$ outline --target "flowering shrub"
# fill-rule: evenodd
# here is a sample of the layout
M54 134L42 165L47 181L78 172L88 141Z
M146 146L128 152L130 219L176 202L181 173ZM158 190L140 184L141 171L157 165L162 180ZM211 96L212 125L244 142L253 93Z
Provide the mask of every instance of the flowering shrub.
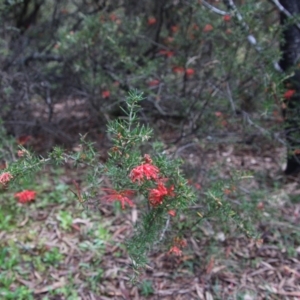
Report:
M108 159L105 164L99 163L99 158L91 143L85 141L84 137L81 138L81 150L75 153L67 154L61 149L57 147L50 153L48 158L37 158L20 145L20 150L22 154L16 162L12 162L0 175L1 184L17 184L19 179L31 172L37 171L44 165L48 163L60 164L69 161L73 161L75 165L80 163L88 166L90 171L89 180L89 187L87 191L82 193L77 183L73 181L76 188L75 194L81 204L86 208L89 203L90 199L98 199L99 206L109 202L119 203L122 210L132 207L135 207L142 212L141 217L136 224L131 239L126 243L128 251L133 263L134 269L144 266L146 262L146 255L153 245L165 241L168 249L167 253L182 256L182 249L187 245L186 241L182 239L183 233L175 230L169 231L170 221L175 225L183 214L192 214L196 220L194 226L198 224L207 216L218 216L223 220L230 218L234 219L236 223L246 234L251 235L250 227L238 217L225 200L229 195L226 191L230 185L217 182L206 194L202 199L198 199L195 190L184 177L180 169L181 161L173 159L164 154L161 144L153 141L151 128L138 122L139 102L143 99L141 94L132 91L126 101L128 110L126 118L118 119L110 123L108 127L108 133L111 137L113 145L108 154ZM20 203L26 203L35 200L36 194L35 190L24 190L14 195ZM192 204L197 202L204 211L201 212L189 209ZM146 153L140 149L147 149ZM108 179L103 181L103 176Z

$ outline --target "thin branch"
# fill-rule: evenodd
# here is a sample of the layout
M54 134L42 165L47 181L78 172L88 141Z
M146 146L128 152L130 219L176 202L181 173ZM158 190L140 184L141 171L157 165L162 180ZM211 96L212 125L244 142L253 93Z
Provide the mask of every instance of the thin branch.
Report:
M162 231L159 239L156 243L156 244L161 243L164 238L165 238L165 234L169 226L170 222L170 216L168 216L165 226Z
M233 0L223 0L224 3L228 8L235 16L239 22L240 26L248 33L247 39L250 44L255 48L258 53L262 53L262 48L257 42L256 38L251 34L250 33L250 29L248 25L244 20L242 15L241 14L238 10ZM283 71L278 63L279 62L273 62L273 65L276 70L280 72L282 72Z
M278 9L279 11L289 18L294 18L293 14L292 14L281 5L278 0L270 0ZM295 23L297 24L293 24L300 30L300 25L299 23Z
M235 115L236 113L236 109L235 104L233 100L231 91L228 81L226 84L226 88L228 97L232 110L234 113Z
M63 61L63 57L58 55L47 54L39 53L34 53L28 56L23 59L22 59L17 62L18 64L27 65L30 61L34 60L41 61L45 62L56 61L60 62Z
M272 134L267 130L258 125L251 120L249 114L247 112L243 111L242 110L242 115L244 120L251 126L255 127L261 134L267 136L267 135L272 137L272 138L276 140L283 145L286 146L286 142L280 138L278 134L274 133L275 134Z
M216 13L220 15L227 15L230 13L221 10L217 8L203 0L200 2L206 7L215 13Z

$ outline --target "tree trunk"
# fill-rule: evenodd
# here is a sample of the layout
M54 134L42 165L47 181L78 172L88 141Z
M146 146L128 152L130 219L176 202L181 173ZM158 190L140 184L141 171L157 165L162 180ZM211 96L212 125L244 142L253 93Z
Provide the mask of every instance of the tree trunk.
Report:
M280 47L282 53L282 57L280 61L280 66L285 73L291 76L286 79L285 84L286 90L290 90L290 96L286 98L286 108L284 109L285 125L285 131L288 151L287 158L287 166L285 171L286 175L298 173L300 170L300 71L297 65L300 57L300 29L295 25L286 25L286 21L291 21L284 13L280 13L280 17L281 25L284 26L283 33L283 41ZM281 5L292 14L295 15L300 13L300 0L280 0Z

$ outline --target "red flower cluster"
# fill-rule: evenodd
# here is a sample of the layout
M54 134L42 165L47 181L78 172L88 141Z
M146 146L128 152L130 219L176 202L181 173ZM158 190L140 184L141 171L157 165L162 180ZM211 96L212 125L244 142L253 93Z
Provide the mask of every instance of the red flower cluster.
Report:
M175 217L176 215L176 211L174 210L169 210L168 213L170 216Z
M17 193L15 193L14 197L17 198L18 198L18 202L21 203L25 203L35 200L36 192L37 191L29 190L24 190L24 191Z
M206 24L204 28L203 27L203 32L209 32L213 30L213 26L210 24Z
M159 169L155 166L151 164L153 163L146 163L140 165L134 168L129 175L133 183L134 182L138 181L139 185L146 177L147 180L154 179L154 180L158 179L158 177Z
M223 19L225 22L229 22L231 20L231 16L229 15L225 15L224 14Z
M171 25L171 30L173 33L177 33L179 30L179 26L177 25L173 25L172 27Z
M105 99L110 97L110 91L108 90L103 90L105 91L102 91L101 95L103 96L101 97Z
M188 77L194 75L195 74L195 70L191 68L187 68L185 72Z
M175 238L174 239L174 243L173 245L168 252L168 254L173 254L177 256L182 256L182 251L183 250L179 249L187 246L187 244L186 240L184 240L178 237L177 237Z
M10 172L5 172L1 174L0 177L0 183L4 185L10 181L13 177Z
M149 190L149 202L152 207L156 207L163 203L164 197L169 196L175 196L174 190L174 186L167 188L164 183L167 179L159 177L159 169L154 165L153 165L151 157L146 153L144 156L144 163L132 169L129 175L130 178L133 183L138 182L139 185L145 180L153 180L157 183L157 187ZM123 210L126 203L130 206L134 206L134 203L128 198L134 194L134 191L130 190L117 191L112 189L102 189L108 193L108 195L104 196L103 199L109 201L120 201ZM169 215L173 216L177 215L176 214L175 210L169 210Z
M288 100L297 92L294 90L290 90L292 89L288 90L284 93L284 97L287 101Z
M174 67L173 68L173 72L176 73L180 73L178 74L183 73L185 72L185 68L183 67L176 66Z
M154 25L157 21L155 17L149 17L147 22L149 26Z
M182 250L181 250L176 246L172 246L169 251L168 254L173 254L177 256L182 256Z
M130 178L133 183L137 181L140 185L145 179L150 180L152 179L157 182L157 187L153 189L150 189L149 194L149 202L152 207L156 207L163 203L164 196L175 196L174 190L174 186L167 188L163 183L168 179L163 179L158 176L160 171L157 167L153 165L151 157L147 154L145 154L144 159L144 163L134 168L130 173Z
M25 135L23 135L17 138L17 143L20 145L25 145L31 138L32 140L32 137L28 135L29 136Z
M104 200L111 201L120 201L122 209L124 209L126 203L133 208L134 204L128 197L132 196L134 193L134 191L130 190L118 191L111 189L103 189L103 190L108 192L109 194L103 197Z
M179 74L184 74L184 73L189 77L195 74L195 70L191 68L189 68L185 69L184 67L176 66L172 68L173 72Z
M172 51L162 49L162 51L161 49L158 53L165 56L169 58L173 56L174 56L174 52Z
M149 201L151 205L151 206L156 207L161 204L163 203L163 198L166 196L175 196L174 191L173 193L174 187L175 186L171 186L168 190L163 183L163 182L159 181L156 189L151 189L149 193Z
M160 81L155 79L153 80L152 80L148 82L148 86L151 87L158 86L160 83Z

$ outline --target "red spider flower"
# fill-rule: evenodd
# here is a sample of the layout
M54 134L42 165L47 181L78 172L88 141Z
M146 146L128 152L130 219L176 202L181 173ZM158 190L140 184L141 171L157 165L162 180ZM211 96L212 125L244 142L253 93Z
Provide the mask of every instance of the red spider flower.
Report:
M149 200L150 204L154 207L156 207L161 204L162 204L164 196L168 195L168 190L164 185L163 183L159 182L157 188L155 189L151 189L149 193Z
M118 18L115 14L112 13L109 17L111 21L115 22Z
M173 197L175 196L174 189L174 185L170 186L170 188L168 190L168 194L166 195Z
M170 216L175 217L176 215L176 211L174 210L169 210L168 213Z
M17 153L18 157L23 157L25 155L25 151L21 150L18 150Z
M134 207L134 203L127 197L134 195L134 191L130 190L117 191L112 189L104 188L103 190L109 193L108 195L104 196L103 197L104 200L109 201L119 201L121 204L122 210L123 208L124 210L126 202L130 207Z
M173 33L177 33L179 30L179 26L177 25L173 25L172 27L171 25L171 30Z
M101 97L105 99L110 97L110 91L109 90L105 90L101 92L103 93L101 95L103 96Z
M187 68L185 72L187 76L191 76L195 74L195 70L191 68Z
M201 185L197 183L194 184L195 189L200 190L201 189Z
M213 26L211 24L207 24L207 26L206 24L203 30L205 32L209 32L213 30Z
M145 164L146 163L152 164L153 161L152 160L149 154L145 154L144 157Z
M149 26L153 25L157 22L155 17L149 17L147 23Z
M185 71L184 67L174 66L176 67L172 67L174 68L172 69L174 73L183 74Z
M196 24L194 24L193 27L194 30L199 30L199 26Z
M174 38L170 36L165 39L166 44L169 44L173 42L174 40Z
M158 177L159 169L155 166L150 163L145 163L143 164L138 166L131 170L130 175L129 175L132 181L133 182L138 181L139 185L145 178L148 180L152 179L156 180Z
M288 100L297 92L294 90L290 90L292 89L288 90L284 93L284 97L287 101Z
M169 254L173 254L177 256L182 256L182 251L176 246L172 246L174 247L171 247L168 253Z
M225 22L229 22L231 20L231 16L229 15L225 15L224 14L223 19Z
M10 172L5 172L1 174L0 177L0 183L4 185L12 179L13 177Z
M29 136L25 135L23 135L17 138L17 143L20 145L25 145L32 137L28 135Z
M222 117L223 115L223 113L218 111L216 113L215 111L215 116L218 117Z
M149 201L151 206L156 207L161 204L163 203L163 198L166 196L175 196L174 190L174 186L171 186L168 190L165 186L161 180L158 184L156 189L151 189L149 193Z
M160 83L160 81L155 79L148 82L148 84L149 87L154 87L159 85Z
M17 193L15 193L14 197L17 198L18 198L18 202L21 203L25 203L35 200L36 192L37 191L29 190L24 190L24 191Z
M172 51L162 49L162 51L161 49L158 53L165 56L169 58L173 56L174 56L174 52Z
M177 245L179 247L183 248L187 246L187 244L186 240L182 239L178 237L176 237L175 236L173 245Z

